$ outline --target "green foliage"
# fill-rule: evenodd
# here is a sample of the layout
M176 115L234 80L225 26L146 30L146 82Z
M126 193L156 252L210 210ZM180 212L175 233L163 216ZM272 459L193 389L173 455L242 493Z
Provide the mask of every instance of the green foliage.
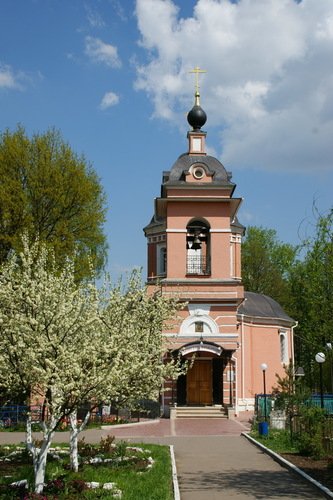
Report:
M249 291L268 295L284 306L288 304L289 296L289 278L290 272L294 263L297 249L291 245L279 241L275 230L251 226L247 228L246 236L242 245L242 278L245 289Z
M301 454L308 455L315 459L319 459L327 455L323 442L325 423L326 419L324 410L316 406L304 406L300 408L300 428L296 435L299 450Z
M296 444L292 438L290 432L285 430L270 429L268 436L260 436L257 430L251 431L251 436L258 441L262 442L265 446L277 453L297 453L298 449Z
M104 438L102 437L100 441L99 448L102 453L108 455L113 453L114 451L115 445L114 443L115 437L110 435L108 435Z
M85 457L92 457L96 456L99 452L99 450L93 444L85 442L85 438L84 437L79 440L78 441L78 451L80 456Z
M52 129L43 134L35 134L30 139L20 125L13 133L7 130L0 135L0 263L4 262L11 250L21 250L21 235L26 231L33 240L37 237L54 248L56 259L60 264L64 264L66 257L76 254L76 275L78 279L89 276L91 262L94 269L98 271L102 269L106 255L106 239L102 229L105 219L105 196L96 173L83 157L76 155L56 130Z
M282 377L277 374L276 373L277 383L272 392L275 399L275 404L274 408L277 410L283 410L286 414L288 423L290 423L293 416L299 412L300 405L301 407L304 401L310 396L308 388L304 386L304 383L301 377L295 376L295 366L290 361L289 365L285 366L285 375Z
M315 235L303 244L304 259L294 266L291 275L291 291L290 312L299 322L295 341L299 363L307 367L306 374L310 384L314 386L313 380L318 380L318 367L314 360L315 353L325 350L326 343L332 342L333 322L333 209L326 215L318 215L316 222ZM331 375L328 369L330 363L323 363L325 390L331 390Z

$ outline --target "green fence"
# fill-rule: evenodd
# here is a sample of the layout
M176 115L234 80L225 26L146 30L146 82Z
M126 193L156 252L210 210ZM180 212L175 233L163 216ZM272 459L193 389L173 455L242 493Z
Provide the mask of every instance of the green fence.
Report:
M255 412L258 420L263 420L265 416L265 400L266 402L266 415L268 419L273 406L272 402L274 400L270 394L263 395L265 394L257 394L255 397Z

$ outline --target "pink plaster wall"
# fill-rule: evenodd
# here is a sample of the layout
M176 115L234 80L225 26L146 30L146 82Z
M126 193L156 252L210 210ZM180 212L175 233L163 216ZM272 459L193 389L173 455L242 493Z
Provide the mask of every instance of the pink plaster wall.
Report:
M243 390L239 397L251 398L257 393L263 393L263 373L260 367L262 363L266 363L268 367L266 371L266 390L269 394L277 382L276 374L283 377L285 373L284 365L281 361L280 352L280 326L260 325L256 324L244 325L240 325L241 343L244 347L238 352L239 362L239 381L242 381L244 386L239 388ZM292 357L291 344L291 329L284 328L288 335L288 350L289 358ZM242 367L244 371L244 377L242 371Z

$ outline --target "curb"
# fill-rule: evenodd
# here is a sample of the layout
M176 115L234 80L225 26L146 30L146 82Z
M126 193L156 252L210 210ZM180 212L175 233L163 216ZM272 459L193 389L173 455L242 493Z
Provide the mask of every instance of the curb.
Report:
M327 496L327 498L333 498L333 492L319 482L314 479L296 466L265 446L250 436L249 436L247 432L242 432L241 436L243 436L247 439L253 444L269 455L282 466L287 468L291 470L296 473L309 482Z
M173 486L174 496L174 500L180 500L180 494L178 481L176 465L175 457L174 452L174 446L170 444L169 449L170 447L170 453L172 469L172 476Z
M150 424L156 424L160 422L160 419L154 419L150 421L134 422L129 423L125 424L103 425L101 425L100 429L96 428L98 430L110 430L116 428L116 429L123 428L127 428L135 426L140 426ZM86 429L89 430L91 429Z

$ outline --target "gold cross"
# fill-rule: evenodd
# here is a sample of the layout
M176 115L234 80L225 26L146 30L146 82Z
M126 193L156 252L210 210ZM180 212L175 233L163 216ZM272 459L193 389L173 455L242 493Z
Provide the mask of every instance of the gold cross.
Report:
M192 70L188 72L193 73L195 73L196 77L195 78L195 89L196 93L199 93L199 74L202 73L206 73L206 70L202 70L197 66Z

